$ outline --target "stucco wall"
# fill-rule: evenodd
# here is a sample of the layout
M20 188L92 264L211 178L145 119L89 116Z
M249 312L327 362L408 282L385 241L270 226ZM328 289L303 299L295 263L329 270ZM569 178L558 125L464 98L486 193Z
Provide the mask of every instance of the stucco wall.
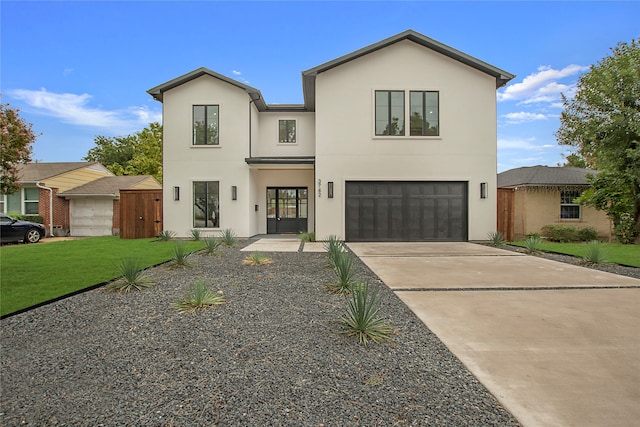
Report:
M344 236L344 183L349 180L420 180L469 181L469 240L484 240L496 227L496 99L495 78L406 40L352 61L318 75L316 81L316 179L322 182L320 195L316 192L317 219L316 232L319 237L330 235ZM376 137L374 129L374 90L439 90L440 137ZM334 199L326 199L326 184L329 180L335 183ZM480 199L479 188L481 182L488 182L488 199Z
M315 116L313 112L263 112L259 114L259 126L253 133L252 155L255 157L300 156L311 156L315 155ZM296 143L279 143L278 138L278 130L279 120L296 120Z

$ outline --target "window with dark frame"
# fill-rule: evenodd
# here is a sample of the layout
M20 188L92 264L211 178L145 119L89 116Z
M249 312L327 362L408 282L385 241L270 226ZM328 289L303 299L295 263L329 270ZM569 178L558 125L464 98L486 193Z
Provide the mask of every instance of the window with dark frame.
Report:
M560 216L561 219L580 219L580 204L575 203L575 199L581 195L581 190L567 190L565 191L561 191Z
M219 181L202 181L193 183L193 224L194 228L220 228L219 198Z
M279 120L279 143L296 143L296 120Z
M219 105L193 105L193 145L219 145Z
M382 136L387 135L394 136L405 136L405 91L380 90L375 92L375 136Z
M435 91L410 91L410 136L439 136L439 92Z

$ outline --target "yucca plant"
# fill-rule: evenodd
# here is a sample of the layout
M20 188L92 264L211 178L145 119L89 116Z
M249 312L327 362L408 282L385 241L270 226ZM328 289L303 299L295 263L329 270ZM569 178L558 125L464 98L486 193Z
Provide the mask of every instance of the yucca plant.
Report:
M371 341L378 343L389 339L393 331L384 318L380 315L380 307L381 301L376 290L369 292L368 283L363 283L355 287L352 293L347 299L347 310L345 315L341 318L340 325L340 332L349 336L355 336L361 344L366 346Z
M189 253L187 253L184 242L180 241L175 243L174 248L174 255L172 259L175 266L184 267L188 266L187 260L189 256Z
M221 235L221 239L224 245L230 247L234 246L236 242L236 235L233 231L232 229L226 229L224 230L223 230Z
M226 301L224 294L220 291L216 292L210 289L201 278L192 284L190 288L181 299L173 304L176 309L181 312L192 312L211 308L216 305L224 304Z
M272 260L262 253L258 251L254 251L256 252L253 252L249 255L243 260L243 263L249 265L261 265L268 264L272 263Z
M154 284L142 267L138 258L132 257L127 257L122 259L118 265L121 277L107 285L107 289L119 292L129 292L135 290L142 290L151 286Z
M354 279L355 275L352 268L353 262L351 256L347 253L341 251L335 259L334 272L336 276L336 282L327 285L326 287L330 292L338 294L350 294L353 289Z
M534 254L540 252L540 247L542 243L542 239L540 237L536 236L527 236L524 242L525 251L530 254Z
M300 234L300 238L302 242L314 242L316 241L316 237L314 232L301 232Z
M492 232L488 234L489 240L490 238L491 245L497 247L504 246L506 243L504 236L501 232L497 231L499 232Z
M205 247L205 252L210 255L214 255L218 253L218 250L222 242L213 236L204 239Z
M175 236L175 232L167 230L163 230L158 234L157 239L163 241L167 241L172 240Z
M586 264L598 264L607 263L603 252L601 243L597 240L591 240L587 245L587 250L586 254L583 258L583 262Z
M193 240L196 241L200 241L201 239L201 230L199 229L191 229L190 232L191 235Z
M326 265L330 268L335 269L336 263L338 258L344 251L344 246L337 236L330 235L327 240L324 244L324 249L327 251L328 265Z

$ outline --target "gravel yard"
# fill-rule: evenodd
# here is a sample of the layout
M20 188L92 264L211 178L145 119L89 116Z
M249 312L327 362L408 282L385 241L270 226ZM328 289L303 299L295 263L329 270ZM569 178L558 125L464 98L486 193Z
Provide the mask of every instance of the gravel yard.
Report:
M321 253L269 253L274 263L258 267L241 264L247 253L236 248L222 249L220 257L192 255L190 268L176 268L164 264L149 270L157 285L141 292L118 294L97 289L1 320L1 426L33 425L106 426L267 426L515 426L519 424L419 319L357 259L353 259L360 278L379 288L384 298L383 311L396 332L390 342L363 347L352 338L338 334L337 321L344 312L345 298L327 293L323 286L332 281L332 272L324 268L325 256ZM225 294L229 303L205 312L178 313L172 305L196 279L202 279Z

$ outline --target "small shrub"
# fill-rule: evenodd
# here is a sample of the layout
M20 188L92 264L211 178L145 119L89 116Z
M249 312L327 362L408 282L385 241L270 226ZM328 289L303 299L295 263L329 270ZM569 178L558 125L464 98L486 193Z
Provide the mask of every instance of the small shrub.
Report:
M336 263L338 258L344 251L344 246L343 242L336 236L333 235L328 237L327 241L324 243L324 247L327 252L328 264L327 266L330 268L335 269Z
M529 236L531 237L527 237L524 241L524 244L526 253L533 254L537 253L541 251L540 247L542 243L542 239L539 237L533 236Z
M586 254L583 258L583 263L593 265L601 264L606 262L602 248L601 243L597 240L591 240L587 245L587 249Z
M526 234L525 237L526 238L532 237L537 238L541 238L541 235L538 233L528 233L530 234Z
M174 303L174 307L180 312L192 312L211 308L217 305L224 304L226 301L224 294L220 291L216 292L208 288L204 281L200 279L195 282L180 300Z
M369 292L368 284L364 283L355 287L351 295L347 299L347 308L346 313L341 319L341 325L340 332L349 336L355 336L361 344L366 346L371 341L378 343L387 340L392 335L392 328L387 324L385 319L380 314L380 307L381 301L376 290Z
M107 285L107 289L118 292L129 292L135 290L142 290L153 285L153 281L149 278L147 274L141 266L140 262L137 258L131 257L126 257L119 262L118 267L122 277Z
M191 229L190 232L191 235L193 240L196 241L200 241L201 239L201 230L199 229Z
M205 252L210 255L216 255L218 252L219 247L222 243L221 241L212 236L205 239L204 238L205 248Z
M355 275L352 268L353 262L351 257L348 253L340 252L335 260L334 271L335 272L337 281L326 286L327 290L336 294L350 294L353 289Z
M597 236L597 231L592 227L582 227L584 228L580 228L577 232L577 236L580 241L589 242L594 241L592 240L597 240L598 234Z
M175 236L175 232L167 230L164 230L160 232L157 237L159 241L168 241L172 240Z
M488 235L491 245L497 247L504 246L506 243L504 236L501 232L497 231L499 232L492 232L488 234Z
M542 228L541 232L542 236L546 237L550 241L566 243L567 242L573 242L579 240L577 231L575 227L567 225L547 225Z
M187 260L190 254L186 251L184 242L180 241L175 243L174 248L174 255L173 257L174 265L181 267L187 267L188 265Z
M300 238L302 242L314 242L316 241L316 237L314 232L301 232L300 234Z
M243 263L249 265L263 265L272 263L272 260L265 255L258 251L254 252L253 252L249 255L243 260Z
M224 245L228 247L233 247L236 243L236 235L233 231L232 229L226 229L222 231L222 233L221 238Z

